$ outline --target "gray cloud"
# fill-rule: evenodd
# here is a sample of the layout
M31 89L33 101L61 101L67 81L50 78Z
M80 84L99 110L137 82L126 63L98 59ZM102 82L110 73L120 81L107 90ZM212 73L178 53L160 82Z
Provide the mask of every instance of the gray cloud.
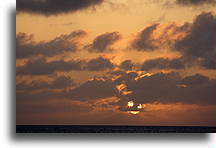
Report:
M126 70L131 70L135 67L135 63L134 65L133 62L130 60L126 60L124 61L120 64L120 68Z
M77 25L76 24L78 23L74 22L67 22L65 23L54 23L48 24L52 27L65 26Z
M178 34L176 33L184 31L187 33L186 36L181 39L177 39L171 44L173 48L181 53L182 57L178 59L170 59L164 58L152 59L144 62L141 69L143 70L160 69L181 69L186 68L192 66L200 66L207 69L215 69L215 51L214 53L215 31L216 26L215 23L215 17L213 12L203 12L195 18L192 24L186 23L182 26L176 27L175 24L171 24L170 26L166 27L165 32L171 28L174 28L175 30L172 35ZM151 35L156 28L157 25L153 25L148 27L142 31L138 38L133 42L133 46L138 50L143 51L151 51L155 50L159 48L158 46L162 46L163 42L160 43L161 37L155 40L151 40ZM169 39L170 38L166 39L166 32L162 37L169 45ZM155 46L151 43L158 40L160 44Z
M183 59L180 58L176 59L160 58L155 58L157 59L152 59L145 61L141 67L141 70L146 70L161 69L184 69L186 64L184 63Z
M109 69L113 69L115 67L113 63L110 62L110 60L102 57L99 57L95 59L92 59L85 64L87 65L83 68L90 71L100 71Z
M194 6L206 4L214 4L215 0L176 0L177 4L184 5L194 5Z
M90 44L89 51L91 52L95 52L99 53L102 52L111 51L113 50L109 47L121 38L121 35L117 32L112 32L110 33L105 33L96 37L91 45Z
M196 85L204 84L208 82L209 80L209 78L199 74L194 74L196 75L186 77L181 80L181 83L187 85L187 86Z
M106 74L114 75L115 76L119 76L125 74L125 71L121 70L112 70L114 71L110 71Z
M154 24L152 25L147 27L139 34L138 38L134 40L133 44L132 42L132 47L133 47L138 50L141 51L151 51L157 49L157 45L156 47L153 43L152 44L153 40L151 40L151 37L154 31L158 26L160 24Z
M213 92L215 91L214 80L210 79L207 77L199 75L200 74L190 76L183 78L177 73L170 73L166 74L162 73L158 73L153 75L143 77L137 80L130 81L130 83L126 83L128 91L132 91L132 93L128 94L127 97L129 100L133 100L138 103L151 103L155 102L166 103L173 103L180 102L188 104L214 104L215 93Z
M78 87L74 89L69 91L67 94L67 96L73 99L76 99L82 101L91 100L108 97L116 96L118 92L116 88L115 89L115 85L112 80L108 79L92 79L94 80L90 80L82 84Z
M134 80L138 75L136 72L128 72L130 73L126 73L122 75L120 75L122 76L114 80L115 83L118 84L125 83L125 84L133 82Z
M48 56L54 56L62 53L68 51L75 52L77 48L77 46L76 39L77 39L86 35L87 34L85 31L79 30L80 31L75 31L68 34L64 34L55 38L55 39L48 41L44 42L40 42L36 43L33 41L33 35L28 35L24 33L18 33L16 39L16 57L19 58L27 58L33 56L41 55Z
M37 81L35 80L28 84L29 83L24 82L18 83L16 86L16 90L19 91L29 91L41 89L62 89L70 87L75 85L74 79L73 81L71 78L64 76L60 76L55 79L50 83L44 81L38 80Z
M45 58L41 58L33 59L29 60L25 65L17 67L16 70L16 74L19 75L47 75L55 73L53 72L64 71L70 71L74 70L79 71L83 70L92 71L102 71L112 69L116 66L107 59L102 57L97 57L99 58L92 59L88 61L82 60L76 60L67 61L59 60L48 62Z
M187 22L179 26L174 22L169 24L164 27L160 24L153 24L143 29L134 40L131 45L132 48L139 51L154 51L163 47L168 48L167 47L167 45L169 46L173 45L173 41L174 43L176 39L179 39L182 33L186 33L190 30L191 24ZM154 35L158 33L158 30L160 30L158 35ZM165 46L166 44L166 47Z
M185 58L194 60L196 62L200 62L200 65L206 67L204 68L213 69L215 68L214 64L215 54L214 50L215 48L215 26L216 28L215 21L215 16L210 12L204 12L197 16L192 25L191 30L183 39L176 41L175 45L175 49L178 51L182 53L182 54Z
M32 103L36 102L35 103L46 100L59 99L61 100L63 98L75 101L79 101L83 102L88 101L95 100L108 97L112 97L114 96L120 98L120 101L115 103L111 103L111 105L118 105L120 110L125 111L124 107L128 100L133 100L136 104L143 103L152 103L156 102L163 103L177 103L179 102L187 104L192 104L211 105L215 104L214 100L215 96L215 80L199 74L194 75L185 77L181 77L178 73L157 73L150 76L138 77L140 78L136 79L138 75L136 72L131 72L121 76L121 77L115 80L108 78L95 78L84 83L80 85L75 88L68 89L64 89L60 91L46 90L39 92L34 93L28 90L22 91L17 91L16 94L19 101L24 102L30 98ZM115 87L120 84L125 84L124 91L132 91L128 94L124 94ZM50 87L53 88L53 86Z
M60 14L65 13L75 12L79 10L85 9L91 7L93 7L102 3L105 0L17 0L17 12L23 12L39 14L47 16Z
M66 61L68 62L61 60L49 62L47 62L45 58L39 58L37 59L29 60L25 65L18 67L17 68L17 75L48 75L53 73L57 71L64 71L77 70L81 70L82 68L81 69L82 62L78 61Z
M42 83L44 84L38 84L39 82L37 84L34 82L28 85L31 88L27 88L27 85L21 87L21 85L17 88L20 90L22 89L23 91L18 91L17 90L16 95L18 99L25 99L23 100L30 98L36 101L38 101L46 99L60 99L64 98L74 100L83 101L87 101L94 100L102 98L115 96L118 95L118 91L115 86L115 85L111 79L100 79L94 78L96 79L89 80L82 84L74 88L67 89L63 89L60 91L54 91L53 89L45 90L38 92L35 93L30 90L41 88L47 86L50 88L60 88L62 87L58 84L54 84L55 82L48 84ZM62 84L60 85L65 85L64 88L66 88L72 84Z

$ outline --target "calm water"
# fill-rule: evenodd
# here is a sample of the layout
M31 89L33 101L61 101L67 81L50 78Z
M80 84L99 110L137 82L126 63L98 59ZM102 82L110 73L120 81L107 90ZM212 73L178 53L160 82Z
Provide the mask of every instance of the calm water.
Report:
M94 125L96 126L90 125L17 125L16 128L16 132L19 133L216 133L216 127L202 127L194 126L196 127L186 126L113 126L107 125L109 126L102 125L104 126L100 126Z

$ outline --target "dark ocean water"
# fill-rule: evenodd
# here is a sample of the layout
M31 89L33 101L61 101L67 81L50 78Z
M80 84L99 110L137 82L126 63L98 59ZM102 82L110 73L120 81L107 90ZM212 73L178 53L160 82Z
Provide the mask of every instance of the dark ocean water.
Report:
M19 133L216 133L216 127L208 127L188 126L122 126L98 125L17 125L16 128L16 132Z

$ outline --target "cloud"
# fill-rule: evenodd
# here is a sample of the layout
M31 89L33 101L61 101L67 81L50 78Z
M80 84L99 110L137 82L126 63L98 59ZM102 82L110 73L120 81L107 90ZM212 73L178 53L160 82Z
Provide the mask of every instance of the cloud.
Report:
M76 22L74 22L70 21L72 22L59 23L54 23L48 24L52 27L65 26L77 25L76 24Z
M77 48L77 39L86 35L87 34L85 31L79 30L78 31L74 31L68 34L64 34L57 37L52 40L48 41L40 42L37 43L33 41L33 35L28 35L24 33L18 33L16 37L16 57L19 58L26 58L39 55L49 56L54 56L60 54L64 52L70 51L71 52L75 52Z
M128 86L126 87L127 91L131 91L131 93L127 95L128 100L132 100L138 103L152 103L156 102L165 103L174 103L179 102L189 104L200 104L204 105L209 104L215 104L214 100L215 96L214 92L215 86L214 80L199 74L194 75L182 78L178 73L157 73L150 76L145 76L136 80L131 81L127 81L130 83L124 83Z
M152 25L147 27L142 31L137 39L135 39L132 45L134 48L140 51L151 51L155 49L156 48L157 48L152 42L154 41L151 39L154 31L155 31L159 24L154 24Z
M161 69L184 69L186 67L184 61L180 58L175 59L161 58L155 58L157 59L152 59L145 61L141 67L141 70L146 70Z
M111 97L116 96L116 95L118 92L116 88L115 89L115 85L112 80L108 79L92 79L94 80L90 80L82 84L78 87L74 89L69 91L67 94L68 97L72 99L75 99L81 101L93 100L101 98Z
M215 0L176 0L176 3L182 5L192 5L196 6L206 4L214 4L215 2Z
M130 73L126 73L122 75L120 76L122 77L119 77L113 81L117 84L121 84L122 82L126 83L126 84L131 82L135 80L134 79L138 76L138 73L136 72L128 72Z
M131 45L132 48L139 51L146 51L151 52L149 51L154 51L163 47L163 48L167 48L167 44L168 46L172 45L175 40L183 38L186 34L190 28L191 24L189 23L185 23L181 25L178 24L174 22L173 23L165 24L153 24L143 29L137 36L134 40Z
M38 59L33 59L28 61L25 65L17 67L17 75L48 75L53 73L57 71L65 71L76 70L80 70L82 69L81 66L82 65L80 61L66 61L68 62L61 60L49 62L44 58L36 58Z
M34 76L41 75L47 75L55 73L53 72L64 71L73 71L71 70L80 71L85 71L83 70L90 71L102 71L112 69L116 66L108 60L110 59L108 59L101 57L97 57L99 58L92 59L88 61L84 60L73 60L69 61L59 60L49 62L44 58L42 58L30 59L25 65L17 67L16 69L17 71L17 75L36 75Z
M110 62L110 60L102 57L99 57L95 59L92 59L85 64L87 65L83 68L90 71L101 71L109 69L113 69L115 67L113 63Z
M112 70L114 71L110 71L106 74L114 75L115 76L119 76L125 74L125 71L121 70Z
M47 16L60 14L65 13L70 13L75 12L80 10L90 8L88 7L93 7L97 5L99 5L105 0L17 0L17 4L16 2L17 8L17 12L23 12L39 14Z
M203 12L195 18L192 23L187 23L187 22L182 25L176 25L174 22L168 25L156 24L150 26L144 29L133 42L132 46L135 50L142 51L154 51L163 47L164 48L170 47L181 54L181 58L177 59L170 59L164 58L152 59L144 62L142 66L142 70L161 69L182 69L187 67L196 66L200 66L207 69L215 69L215 51L214 53L215 31L216 26L215 23L215 15L211 12ZM169 46L163 46L167 44Z
M194 85L198 85L207 83L209 80L209 78L201 75L199 74L194 74L196 75L186 77L181 80L181 83L188 86Z
M169 1L171 0L166 0L163 5L167 8L174 8L178 6L182 6L195 7L214 6L215 4L215 0L175 0Z
M127 60L123 61L120 65L120 68L126 70L132 70L135 66L131 60Z
M199 74L192 75L190 76L182 77L177 73L159 73L148 75L141 75L135 72L130 72L122 75L118 79L104 78L95 78L87 81L74 88L69 88L71 83L69 84L65 84L65 81L70 81L65 79L60 83L55 80L48 84L40 84L40 82L31 82L29 88L26 86L21 89L24 91L17 91L16 94L19 103L23 104L27 103L22 110L30 109L28 103L33 104L39 104L43 102L48 106L50 105L46 103L52 102L52 100L59 101L61 107L61 100L67 100L91 103L100 99L112 97L116 97L120 99L119 101L110 102L109 105L117 106L120 111L129 111L125 106L129 100L134 101L135 105L141 104L156 103L168 104L177 103L189 104L208 105L213 105L215 104L214 100L215 96L214 92L215 88L215 80ZM51 89L40 91L28 91L32 89L38 89L43 87L47 87ZM55 105L50 107L47 111L53 112L58 103L55 103ZM51 90L54 88L62 88L64 87L69 89L63 89L59 91ZM118 86L122 84L122 89L119 91ZM73 109L65 109L64 111L73 111ZM42 106L42 111L46 112L46 109ZM137 109L140 111L147 111L144 109ZM65 103L65 107L67 108L70 106ZM60 111L57 107L56 111ZM131 92L125 94L124 92ZM40 109L41 105L37 107ZM130 108L133 110L136 108ZM71 82L73 83L73 79Z
M215 51L214 53L215 47L215 26L216 28L215 21L215 17L213 13L214 12L203 12L195 18L190 31L185 37L181 39L176 41L175 45L175 49L181 53L185 58L192 60L197 63L198 61L202 67L203 66L208 69L215 69L215 62L214 64L215 56Z
M35 80L28 84L29 83L24 82L18 83L16 86L16 90L19 91L28 91L44 89L64 89L75 85L75 84L74 80L68 77L64 76L59 76L50 83L49 83L45 81L37 80L37 81Z
M90 44L89 51L92 52L100 53L103 52L112 51L112 48L109 47L121 38L121 35L117 32L112 32L110 33L105 33L96 37L91 45Z
M72 79L68 78L59 77L59 78L50 83L33 81L33 82L29 84L25 84L23 83L17 84L17 91L16 93L17 99L25 100L31 98L32 100L39 101L57 99L68 99L76 101L88 101L111 97L118 95L118 91L115 86L115 84L111 79L105 78L94 78L74 87L74 82ZM36 91L34 90L39 90L41 89L43 91ZM53 89L62 89L57 91Z

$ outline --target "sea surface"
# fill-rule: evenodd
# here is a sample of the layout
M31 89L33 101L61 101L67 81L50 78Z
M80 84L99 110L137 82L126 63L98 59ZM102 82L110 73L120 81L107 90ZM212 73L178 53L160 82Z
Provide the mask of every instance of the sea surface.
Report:
M19 133L216 133L216 127L209 127L189 126L124 126L126 125L120 126L100 125L16 125L16 132Z

